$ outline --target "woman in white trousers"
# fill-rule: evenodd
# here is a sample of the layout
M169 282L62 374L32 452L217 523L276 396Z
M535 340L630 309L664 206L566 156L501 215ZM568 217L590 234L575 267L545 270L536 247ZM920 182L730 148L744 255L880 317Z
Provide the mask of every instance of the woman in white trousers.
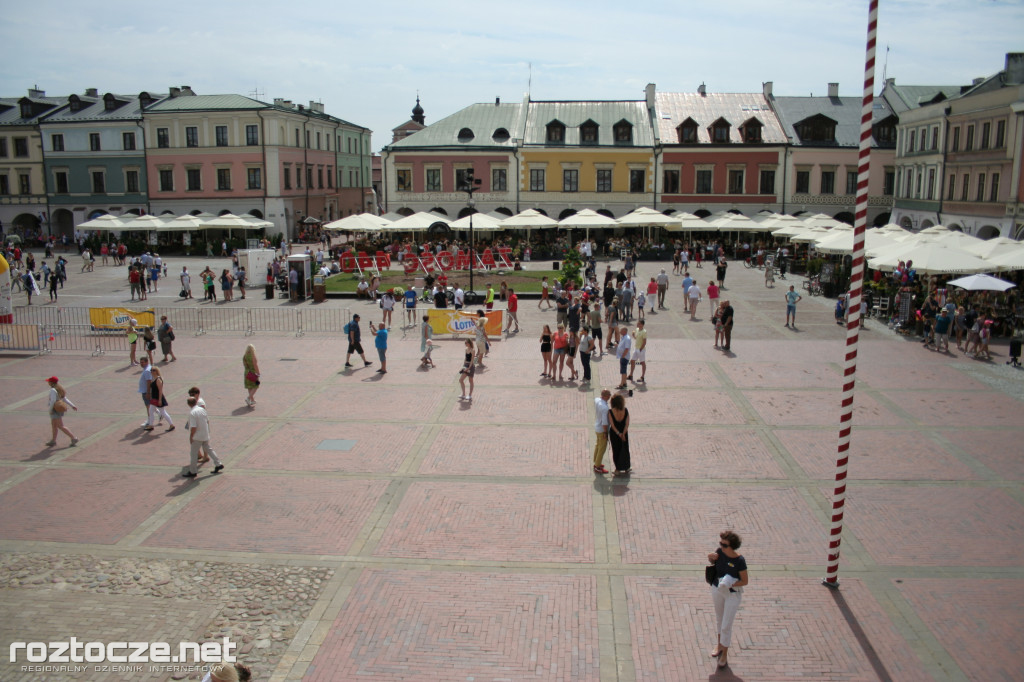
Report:
M720 533L720 546L718 550L708 554L708 561L715 566L717 577L710 587L715 610L717 623L717 645L711 654L711 658L718 658L718 667L722 668L728 665L728 651L731 644L732 627L742 599L743 589L748 583L747 561L737 551L742 543L741 537L730 529Z

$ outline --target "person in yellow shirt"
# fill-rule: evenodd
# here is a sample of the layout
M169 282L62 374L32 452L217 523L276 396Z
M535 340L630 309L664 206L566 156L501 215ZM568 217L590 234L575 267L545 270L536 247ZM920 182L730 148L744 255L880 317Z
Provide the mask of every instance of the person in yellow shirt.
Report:
M494 303L495 297L495 292L492 283L487 283L487 290L485 300L485 307L487 311L493 310Z
M632 332L633 342L633 353L630 362L630 370L628 379L633 381L634 369L638 362L641 366L642 374L636 383L645 383L646 365L646 359L645 352L647 340L647 332L645 328L645 323L642 319L638 320L636 329Z

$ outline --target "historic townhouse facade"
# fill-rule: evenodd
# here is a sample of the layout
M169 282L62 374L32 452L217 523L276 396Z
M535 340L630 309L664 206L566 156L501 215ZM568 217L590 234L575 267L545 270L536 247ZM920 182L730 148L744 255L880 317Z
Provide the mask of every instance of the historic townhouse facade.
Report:
M897 172L897 194L894 207L894 221L911 229L920 229L940 223L985 239L998 236L1017 238L1024 236L1024 180L1021 173L1024 162L1024 53L1007 53L1004 70L964 88L962 93L947 99L941 98L901 117L898 133Z
M809 213L824 213L850 224L854 223L859 156L860 126L862 102L860 97L839 97L837 82L828 84L828 95L820 97L774 97L771 82L764 84L764 93L782 126L787 142L785 169L780 190L783 212L792 214ZM895 182L894 156L898 118L884 98L875 99L872 115L871 172L869 176L868 225L883 225L889 221Z
M4 232L19 231L45 232L49 219L47 205L47 190L42 141L38 124L41 118L65 102L65 98L47 97L44 91L30 88L26 97L16 98L0 98L0 217Z
M72 236L77 224L106 213L117 215L125 213L142 214L148 210L144 130L142 126L143 109L161 98L145 92L129 96L106 93L100 96L96 90L87 90L83 97L72 93L63 106L46 115L39 125L43 148L51 234Z

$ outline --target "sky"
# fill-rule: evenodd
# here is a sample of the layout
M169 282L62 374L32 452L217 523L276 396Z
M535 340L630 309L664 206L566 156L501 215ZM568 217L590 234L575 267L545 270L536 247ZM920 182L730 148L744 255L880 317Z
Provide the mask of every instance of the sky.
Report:
M197 94L243 93L271 103L275 96L301 103L322 102L327 113L371 129L375 151L391 141L391 129L408 120L418 92L429 125L475 102L520 101L528 91L533 99L642 99L645 84L655 83L659 91L695 91L702 82L709 92L758 92L764 81L773 81L775 95L824 95L829 82L839 82L842 96L860 96L863 87L868 7L866 0L736 0L708 2L650 0L640 4L591 0L456 3L446 0L425 2L306 0L285 2L218 0L172 2L40 0L5 4L0 25L0 96L22 96L33 86L60 97L95 87L102 93L166 93L170 86L190 85ZM959 85L1003 69L1006 52L1024 51L1024 0L880 0L875 93L882 88L884 74L904 85Z

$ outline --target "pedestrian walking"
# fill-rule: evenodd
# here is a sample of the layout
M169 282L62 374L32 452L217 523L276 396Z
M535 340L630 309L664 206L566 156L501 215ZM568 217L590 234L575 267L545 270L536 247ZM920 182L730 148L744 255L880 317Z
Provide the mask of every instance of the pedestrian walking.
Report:
M415 326L415 318L417 299L417 295L414 287L410 287L403 295L406 321L406 326L413 327Z
M630 356L632 341L627 329L624 325L619 331L619 340L616 349L616 356L619 362L620 377L620 381L617 387L619 390L626 389L627 372L630 360Z
M716 268L716 277L719 289L724 289L724 283L727 267L727 263L724 256L720 256Z
M489 353L489 338L486 331L486 326L487 320L484 310L478 308L474 331L477 348L477 364L483 365L483 358Z
M734 321L734 311L729 300L722 300L722 306L721 319L723 339L722 344L722 350L731 351L731 337Z
M613 460L615 468L614 475L620 476L631 474L630 446L628 434L630 423L629 412L625 405L625 397L621 394L617 394L611 398L609 416L609 439L612 449Z
M633 340L633 352L630 362L628 379L633 381L635 365L639 363L641 366L642 374L636 383L645 383L646 365L646 357L647 333L644 320L638 320L636 329L632 332Z
M552 307L551 302L549 298L549 285L547 276L543 276L541 283L541 297L538 303L538 309L541 309L541 304L547 301L547 306L549 309Z
M719 307L720 289L714 281L709 281L707 289L707 295L709 299L709 309L712 316L716 313Z
M248 391L244 402L250 408L256 406L255 395L261 384L259 367L255 349L253 345L249 344L244 352L242 360L244 373L243 378L244 388Z
M715 577L710 588L716 616L717 645L711 653L711 658L718 658L718 667L722 668L728 666L728 652L731 642L733 624L742 600L743 588L749 583L747 563L744 557L737 552L742 543L740 536L730 529L720 533L719 548L708 554L708 561L715 566Z
M145 427L146 432L154 429L154 421L166 419L168 424L168 432L175 429L172 419L166 409L168 404L164 390L164 381L161 373L159 369L155 367L150 367L152 378L150 385L150 393L149 412L148 419L150 426Z
M44 444L51 447L56 445L58 431L62 432L69 437L71 446L77 445L79 439L63 424L63 417L69 407L77 412L78 408L68 399L66 391L60 383L58 377L52 376L46 380L50 387L48 398L48 409L51 425L51 439Z
M49 289L49 297L51 302L56 302L58 299L58 293L57 293L59 281L59 276L57 271L55 268L49 275L48 279Z
M161 323L157 330L157 338L160 344L164 363L168 362L168 355L172 361L176 361L176 357L173 351L172 344L175 339L173 328L169 322L167 316L163 315L161 318Z
M360 315L354 314L351 321L345 325L344 330L348 338L348 346L345 364L345 368L351 368L350 358L353 353L358 353L364 363L364 368L369 366L373 363L366 359L361 343L361 331L359 327Z
M242 301L246 298L246 273L245 268L240 266L237 270L235 276L241 296Z
M372 322L369 324L370 332L374 337L375 347L377 351L381 366L375 373L383 374L387 373L387 357L387 350L388 331L383 322L377 327Z
M591 358L595 345L594 340L589 331L589 327L584 327L582 336L579 339L579 353L583 374L582 381L588 384L591 380Z
M693 279L688 272L683 272L683 312L686 313L690 312L690 298L687 293L693 285Z
M774 288L774 284L775 280L774 275L774 266L770 263L765 263L765 288Z
M544 325L541 335L539 339L540 343L540 350L543 361L543 370L540 376L550 378L554 378L554 364L552 360L552 339L553 335L549 325Z
M142 371L139 379L138 388L138 392L143 402L146 414L146 420L140 425L144 428L151 427L149 404L150 406L150 397L152 378L152 374L148 357L144 356L139 361Z
M147 326L143 328L142 335L144 345L144 349L148 358L150 366L154 364L153 352L156 348L156 338L152 327Z
M460 381L461 393L460 400L471 401L474 387L475 368L474 359L474 347L473 340L466 338L465 343L464 363L460 371ZM467 394L465 383L468 379L469 385L469 389Z
M571 330L568 334L568 343L566 355L566 364L571 374L570 381L575 380L579 375L575 367L575 359L578 351L579 343L578 333Z
M595 434L596 438L593 456L593 473L604 474L609 472L603 465L603 458L608 446L609 408L608 401L611 397L611 391L603 388L599 397L595 399Z
M510 288L507 291L507 313L509 318L507 325L506 333L514 333L511 328L513 323L515 324L515 333L520 333L520 327L517 314L518 308L518 297L516 294L514 289Z
M698 306L702 299L702 291L699 285L695 279L686 292L686 294L689 300L690 317L691 321L696 320L696 315Z
M188 471L183 476L187 478L195 478L198 474L198 467L212 459L215 465L214 475L223 470L224 466L211 446L211 432L208 414L205 408L197 404L200 399L196 396L189 396L187 401L190 411L187 427L189 428L190 460ZM199 457L201 450L204 458Z
M802 296L796 291L794 286L790 285L788 290L785 295L786 303L786 322L785 326L795 329L796 304L802 299Z
M396 302L393 290L389 289L384 292L380 301L380 305L382 312L382 321L381 326L389 330L392 324L392 318L394 307Z
M495 298L495 292L493 286L493 284L489 282L486 286L487 286L485 297L485 309L489 312L493 309Z
M598 357L603 356L602 320L601 299L595 297L592 302L592 307L589 316L589 320L590 332L594 342L594 348L597 352Z
M179 278L181 283L180 298L185 299L192 299L191 284L191 276L187 269L187 266L183 266Z
M423 321L420 325L420 352L424 354L420 359L420 364L424 367L434 367L434 362L429 355L434 352L434 340L433 342L434 331L430 324L430 315L423 315Z

